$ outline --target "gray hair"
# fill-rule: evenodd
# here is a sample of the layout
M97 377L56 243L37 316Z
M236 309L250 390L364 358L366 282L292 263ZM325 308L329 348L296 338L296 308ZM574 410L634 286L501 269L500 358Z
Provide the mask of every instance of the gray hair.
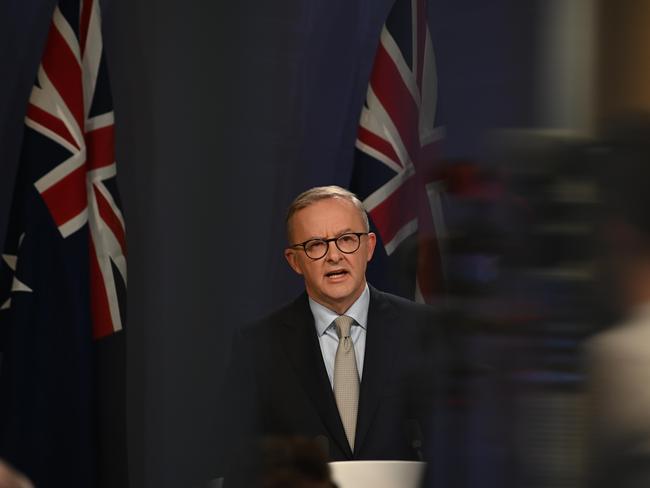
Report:
M366 233L370 230L369 220L363 204L355 194L339 186L332 185L328 186L315 187L305 191L296 197L289 207L286 216L286 226L287 236L290 241L291 237L290 221L295 213L319 201L332 198L337 198L351 202L358 210L362 218Z

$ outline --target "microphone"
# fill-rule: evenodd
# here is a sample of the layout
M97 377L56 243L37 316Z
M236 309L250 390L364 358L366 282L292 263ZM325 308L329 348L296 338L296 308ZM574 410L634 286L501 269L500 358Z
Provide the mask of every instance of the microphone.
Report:
M410 419L406 421L406 429L410 447L413 449L419 461L424 461L423 452L422 454L423 438L422 433L419 422L414 419Z

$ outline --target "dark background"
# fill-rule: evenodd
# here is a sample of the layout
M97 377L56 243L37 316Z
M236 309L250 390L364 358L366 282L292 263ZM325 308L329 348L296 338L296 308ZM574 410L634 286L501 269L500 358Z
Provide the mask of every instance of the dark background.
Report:
M118 171L129 242L129 313L127 325L128 427L131 482L134 487L173 487L198 485L213 477L214 451L219 440L212 429L221 404L217 388L227 356L230 334L235 327L289 300L300 288L300 280L292 276L282 257L285 208L296 194L312 185L347 184L352 168L356 127L381 26L392 2L372 0L245 2L109 0L103 2L104 34L115 105ZM536 3L513 0L430 0L429 15L438 72L438 124L446 126L445 158L479 158L484 131L494 127L532 126ZM22 130L22 120L55 1L49 0L2 0L0 7L0 242L3 242Z

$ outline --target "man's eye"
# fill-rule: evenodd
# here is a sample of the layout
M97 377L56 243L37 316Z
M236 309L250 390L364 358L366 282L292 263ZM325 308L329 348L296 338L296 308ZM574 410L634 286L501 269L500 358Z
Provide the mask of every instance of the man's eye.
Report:
M313 252L313 251L317 252L321 250L325 247L325 242L320 240L313 240L315 241L310 241L305 244L305 247L308 252Z
M347 244L354 243L356 240L356 236L352 234L346 234L339 237L338 241L343 244Z

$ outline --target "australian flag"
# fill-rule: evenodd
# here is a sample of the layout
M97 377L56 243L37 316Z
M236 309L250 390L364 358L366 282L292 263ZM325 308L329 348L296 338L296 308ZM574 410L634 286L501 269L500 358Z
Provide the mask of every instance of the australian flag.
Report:
M441 131L435 125L437 86L434 54L427 21L426 0L396 0L382 29L358 129L355 162L350 188L363 200L380 243L368 271L368 280L380 288L423 302L434 302L443 291L442 243L445 231L442 209L442 189L435 164Z
M27 106L23 147L15 184L7 238L0 263L0 455L32 479L37 487L63 487L126 486L126 458L124 442L123 345L117 346L116 338L123 340L126 276L125 229L116 187L113 111L102 41L98 0L61 0L55 9L34 86ZM111 427L100 424L107 419L115 420ZM105 433L109 433L111 448L106 447ZM114 370L105 361L109 354ZM103 468L110 463L112 474ZM106 461L105 455L113 455L112 461Z

